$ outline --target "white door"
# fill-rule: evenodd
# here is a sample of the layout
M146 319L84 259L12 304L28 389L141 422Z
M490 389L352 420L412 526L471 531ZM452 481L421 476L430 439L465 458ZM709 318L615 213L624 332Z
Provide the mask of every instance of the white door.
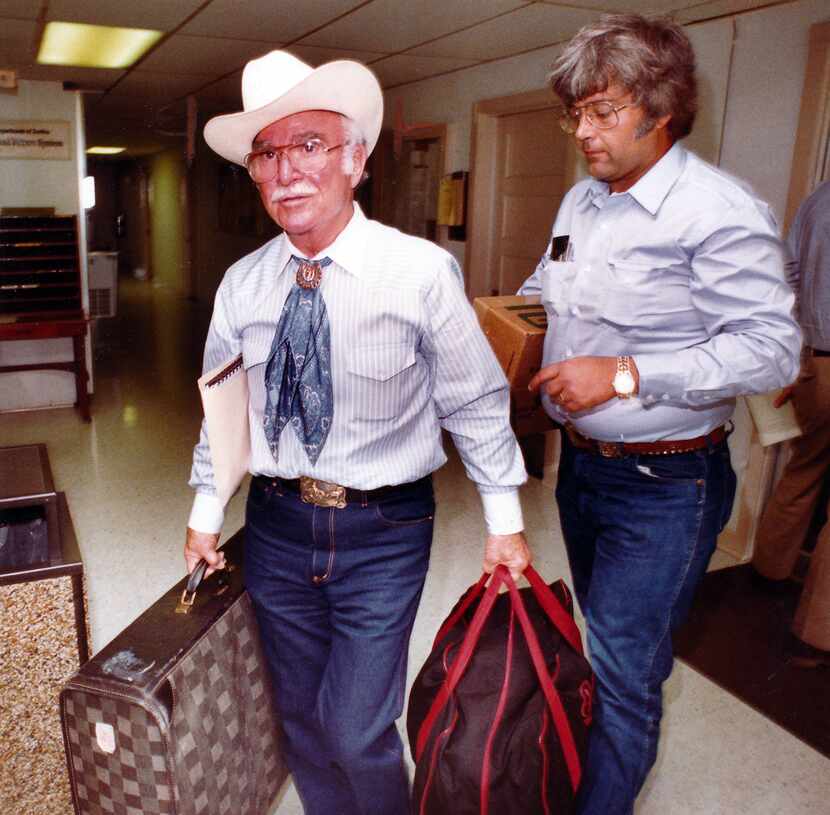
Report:
M552 108L499 116L496 157L497 168L493 214L491 287L496 294L513 294L534 269L546 247L557 210L571 180L569 170L570 139L559 128L556 109Z

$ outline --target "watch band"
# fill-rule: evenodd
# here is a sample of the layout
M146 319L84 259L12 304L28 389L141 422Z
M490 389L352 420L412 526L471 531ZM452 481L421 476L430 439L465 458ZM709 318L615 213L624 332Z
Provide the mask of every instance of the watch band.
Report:
M633 395L636 385L632 370L633 361L631 356L617 356L617 364L616 373L612 385L617 396L622 399L628 399Z

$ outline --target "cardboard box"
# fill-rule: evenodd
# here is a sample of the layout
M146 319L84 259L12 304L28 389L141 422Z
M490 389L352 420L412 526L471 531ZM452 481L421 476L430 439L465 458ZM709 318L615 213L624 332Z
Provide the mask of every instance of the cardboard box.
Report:
M483 331L488 339L511 387L511 419L515 432L521 436L553 429L555 425L541 407L538 393L531 393L527 388L530 379L541 367L544 339L547 328L547 316L538 296L517 296L476 297L473 305Z
M473 304L480 324L492 347L513 389L526 389L529 381L541 366L543 344L547 326L547 316L538 296L498 296L476 298Z

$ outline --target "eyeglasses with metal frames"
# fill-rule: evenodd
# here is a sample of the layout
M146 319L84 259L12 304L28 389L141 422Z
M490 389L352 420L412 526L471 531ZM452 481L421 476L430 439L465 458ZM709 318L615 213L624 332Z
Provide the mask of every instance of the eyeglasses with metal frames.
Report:
M580 106L576 106L562 110L559 117L559 124L563 131L570 135L576 133L583 115L591 126L592 125L598 129L605 130L614 128L619 122L618 112L632 105L626 104L616 106L610 101L601 100Z
M269 145L248 153L244 158L244 164L254 182L258 184L266 183L274 179L278 173L279 165L282 156L287 157L292 166L300 173L309 173L319 171L325 166L328 157L328 153L344 146L346 142L328 147L321 139L311 138L299 143L274 146Z

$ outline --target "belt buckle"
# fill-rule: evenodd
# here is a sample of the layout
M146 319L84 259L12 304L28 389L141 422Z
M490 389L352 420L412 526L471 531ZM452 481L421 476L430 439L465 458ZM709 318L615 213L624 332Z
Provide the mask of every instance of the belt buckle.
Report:
M618 443L614 442L601 441L597 440L596 442L598 451L601 456L607 458L617 458L621 457L620 447Z
M302 501L322 507L332 507L341 509L346 507L346 490L344 486L311 478L306 476L300 476L300 496Z

